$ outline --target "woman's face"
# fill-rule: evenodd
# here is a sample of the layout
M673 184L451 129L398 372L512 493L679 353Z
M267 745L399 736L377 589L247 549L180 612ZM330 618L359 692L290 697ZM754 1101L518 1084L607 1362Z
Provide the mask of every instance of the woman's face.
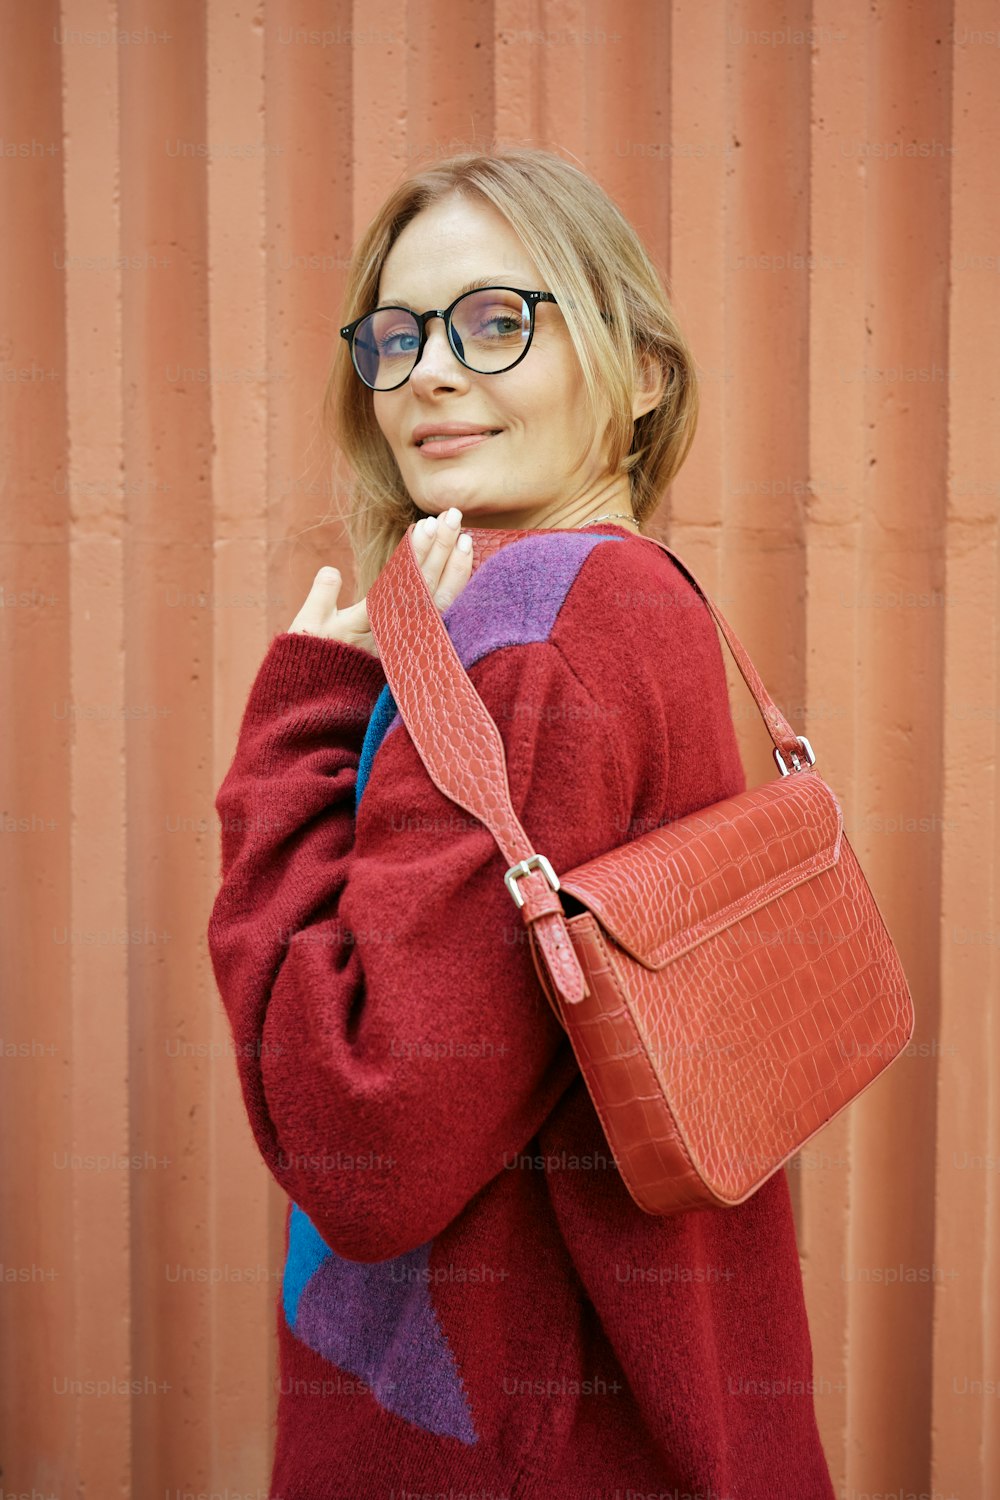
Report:
M608 413L596 428L588 413L582 372L559 306L543 302L536 305L534 333L529 351L515 367L490 375L467 370L451 350L442 318L430 320L422 356L405 384L387 392L372 392L375 417L393 453L408 492L420 511L435 515L457 505L467 526L522 527L580 525L602 509L630 512L628 477L608 474L601 441ZM406 305L416 311L447 307L469 281L489 275L492 283L530 290L549 290L517 234L491 205L454 194L421 211L402 231L384 262L376 302ZM414 429L437 421L500 430L448 456L415 446Z

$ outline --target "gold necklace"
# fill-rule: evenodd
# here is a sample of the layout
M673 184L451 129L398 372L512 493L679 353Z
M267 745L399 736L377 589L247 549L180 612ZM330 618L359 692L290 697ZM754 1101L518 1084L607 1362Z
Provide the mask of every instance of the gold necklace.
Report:
M620 519L629 521L638 527L640 523L636 519L634 515L623 513L605 513L587 522L581 524L586 525L595 524L600 521L607 519Z

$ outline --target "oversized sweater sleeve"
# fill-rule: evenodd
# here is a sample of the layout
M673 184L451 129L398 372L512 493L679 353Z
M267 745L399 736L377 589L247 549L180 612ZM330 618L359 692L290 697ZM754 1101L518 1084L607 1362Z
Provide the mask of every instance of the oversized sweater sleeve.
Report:
M503 883L506 862L488 829L444 796L430 780L402 721L397 719L378 748L356 813L355 792L366 722L385 680L379 661L354 646L287 632L274 637L249 694L233 760L215 799L222 826L221 883L211 913L207 938L217 984L231 1024L243 1097L256 1142L270 1171L336 1253L360 1261L387 1260L430 1241L491 1180L515 1161L578 1072L571 1049L538 984L523 921ZM534 846L563 871L621 842L625 806L622 726L598 705L557 646L544 639L490 650L469 672L504 741L513 805Z

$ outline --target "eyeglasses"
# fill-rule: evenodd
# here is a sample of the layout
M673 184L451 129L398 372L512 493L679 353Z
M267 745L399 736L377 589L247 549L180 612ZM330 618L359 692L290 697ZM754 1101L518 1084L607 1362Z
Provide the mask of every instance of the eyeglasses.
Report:
M530 291L508 287L492 287L470 291L456 298L447 309L416 313L404 307L388 307L366 314L340 329L341 337L348 341L354 368L365 384L373 390L388 391L404 385L421 357L426 341L428 320L437 317L443 318L451 349L463 365L477 373L496 373L514 367L528 353L534 330L535 308L540 301L556 303L556 297L547 291Z

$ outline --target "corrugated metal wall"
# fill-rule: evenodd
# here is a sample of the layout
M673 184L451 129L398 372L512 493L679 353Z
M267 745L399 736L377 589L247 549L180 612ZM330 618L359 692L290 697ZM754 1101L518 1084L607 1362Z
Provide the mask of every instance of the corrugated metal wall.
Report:
M352 241L397 176L441 147L499 139L567 149L613 193L670 277L676 305L702 365L704 408L697 445L661 512L662 531L715 591L779 701L812 741L911 977L919 1022L907 1058L790 1168L815 1349L816 1405L833 1473L846 1500L913 1492L964 1500L1000 1494L1000 1065L997 1042L997 654L1000 288L1000 15L991 0L817 0L815 6L732 0L372 0L368 2L0 0L0 302L3 734L2 1081L2 1490L52 1496L266 1491L276 1374L272 1315L281 1273L282 1200L253 1151L203 934L218 875L213 794L228 763L247 687L273 633L289 624L321 560L350 566L339 526L316 526L335 496L324 468L316 417ZM773 775L766 738L734 678L734 701L751 784Z

